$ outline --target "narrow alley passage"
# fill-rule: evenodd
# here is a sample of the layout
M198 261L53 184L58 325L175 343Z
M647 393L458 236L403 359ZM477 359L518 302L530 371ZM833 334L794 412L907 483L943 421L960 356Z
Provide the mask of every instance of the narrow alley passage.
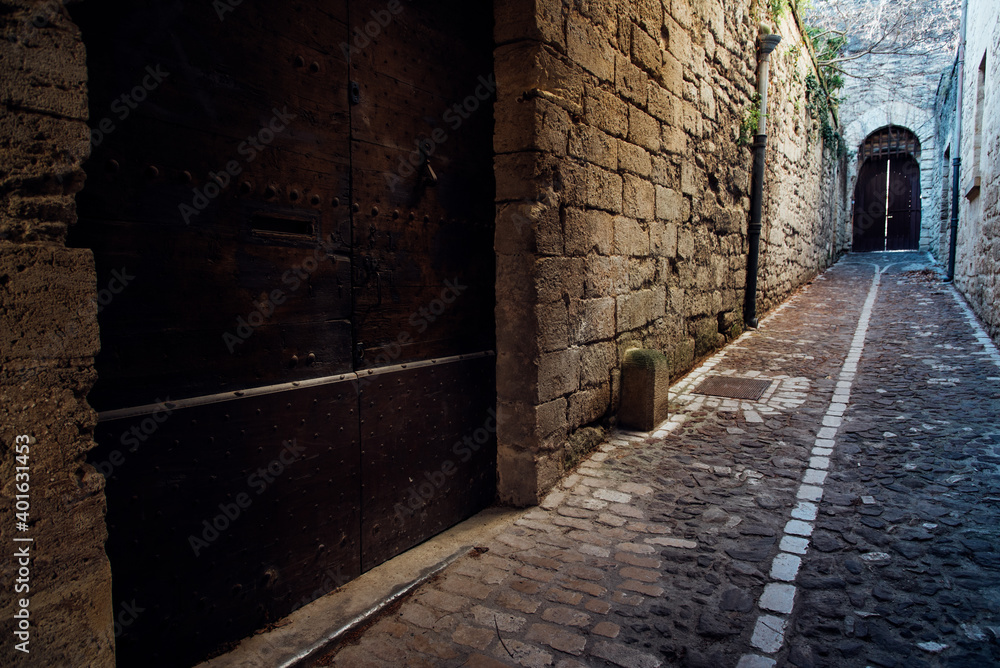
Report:
M478 546L346 644L319 660L317 666L576 666L848 667L988 666L1000 663L1000 554L996 552L1000 495L1000 355L951 286L942 282L923 253L851 254L799 292L762 323L674 384L670 420L652 434L617 433L548 496L490 544ZM758 400L736 400L697 392L712 375L768 381Z

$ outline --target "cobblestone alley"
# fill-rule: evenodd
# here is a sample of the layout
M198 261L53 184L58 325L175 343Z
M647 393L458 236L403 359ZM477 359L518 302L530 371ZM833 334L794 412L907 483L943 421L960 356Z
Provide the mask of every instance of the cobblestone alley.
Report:
M747 333L673 385L670 420L653 434L616 433L544 500L495 540L472 551L317 664L359 668L369 666L579 666L756 668L770 666L896 667L1000 665L1000 553L996 552L1000 495L1000 356L954 288L940 280L925 255L916 253L850 254L770 315L757 331ZM700 382L717 375L773 381L759 401L747 402L698 394Z

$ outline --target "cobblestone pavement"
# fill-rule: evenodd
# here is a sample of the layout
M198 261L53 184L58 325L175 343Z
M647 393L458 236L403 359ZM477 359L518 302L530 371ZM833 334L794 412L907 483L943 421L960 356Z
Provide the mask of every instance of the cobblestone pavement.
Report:
M747 333L674 386L671 419L654 434L617 433L544 500L494 541L456 562L359 635L317 663L340 666L577 666L753 668L775 666L895 667L1000 665L1000 555L997 543L1000 490L1000 357L959 296L932 273L925 255L892 253L850 255L771 314L757 331ZM725 399L696 393L707 375L770 380L769 390L756 402Z

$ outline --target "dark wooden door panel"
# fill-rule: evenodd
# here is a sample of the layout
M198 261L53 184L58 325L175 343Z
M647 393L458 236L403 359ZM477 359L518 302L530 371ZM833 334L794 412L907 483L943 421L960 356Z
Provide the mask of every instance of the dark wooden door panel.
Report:
M86 187L79 197L80 222L70 242L94 249L101 288L123 271L135 278L102 306L101 323L105 338L93 400L101 410L145 403L163 396L190 396L351 371L351 267L348 66L341 44L347 40L347 2L327 4L244 2L227 12L224 4L174 0L137 6L123 2L81 7L78 18L87 40L90 71L91 114L97 127ZM132 97L138 83L144 92L127 106L120 98L124 91Z
M919 164L911 158L891 159L889 164L888 227L886 244L887 250L914 250L919 247L920 209Z
M351 54L351 78L359 84L360 100L351 110L353 197L355 203L353 265L354 273L355 339L367 352L354 362L361 369L493 348L494 264L493 256L494 186L491 161L484 158L492 154L492 62L488 38L491 28L490 7L453 2L403 4L403 9L366 47ZM384 3L368 0L351 5L353 16L365 17L382 9ZM463 285L458 296L451 287Z
M362 512L362 570L367 570L478 512L494 500L496 455L495 358L491 355L409 369L402 369L361 378Z
M363 494L362 567L367 570L464 519L493 501L495 484L495 424L495 378L493 356L414 368L410 363L493 349L494 345L494 183L492 171L492 106L491 4L409 2L364 48L351 54L351 76L359 92L358 104L351 107L353 228L354 339L363 354L354 359L363 384L361 395ZM367 17L384 6L377 0L351 3L352 17ZM363 370L392 365L392 370L366 377ZM463 439L482 436L471 450Z
M237 640L278 619L310 600L316 590L326 591L359 575L360 490L357 397L353 382L347 381L244 399L101 422L91 460L108 478L108 552L112 563L115 599L146 609L117 640L118 666L189 666L225 642Z
M271 238L256 238L250 233L221 235L194 228L124 223L103 223L87 220L78 238L94 249L100 285L112 285L121 291L102 295L102 350L97 361L101 378L90 399L101 410L148 403L170 394L174 399L351 371L350 313L351 309L350 260L318 246L314 234L305 244L281 245ZM128 284L111 283L116 274Z
M883 251L885 246L886 196L886 160L869 160L861 168L855 193L855 206L853 240L853 251L858 252Z

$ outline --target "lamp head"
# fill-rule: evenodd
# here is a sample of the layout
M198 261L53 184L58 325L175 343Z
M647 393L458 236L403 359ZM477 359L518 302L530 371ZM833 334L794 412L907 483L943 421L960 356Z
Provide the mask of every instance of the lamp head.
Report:
M761 51L763 56L767 56L775 49L782 39L780 35L776 34L768 34L761 37Z

